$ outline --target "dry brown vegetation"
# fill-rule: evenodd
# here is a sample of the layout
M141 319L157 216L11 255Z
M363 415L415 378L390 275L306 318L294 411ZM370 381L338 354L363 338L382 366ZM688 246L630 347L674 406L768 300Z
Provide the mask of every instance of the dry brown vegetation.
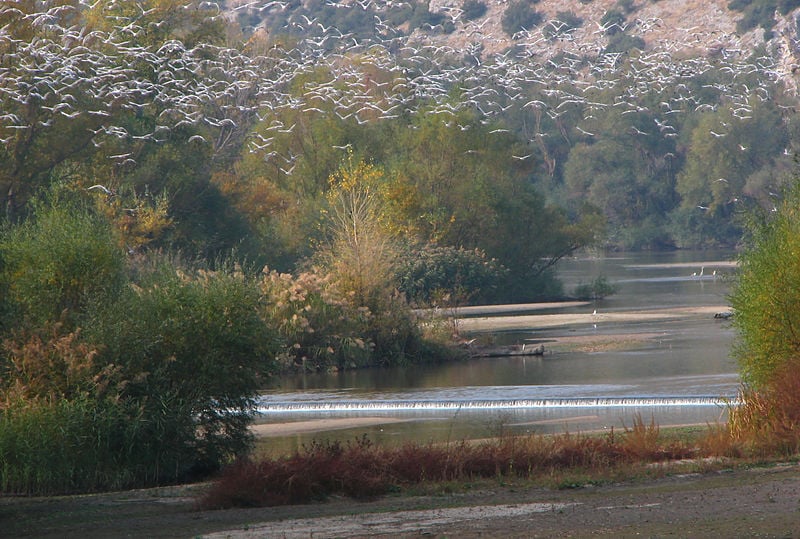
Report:
M616 475L635 475L651 468L652 464L694 459L697 463L718 462L782 459L796 455L800 446L800 372L788 367L777 373L763 391L742 394L743 403L730 409L730 421L723 425L714 425L691 436L677 436L672 432L663 434L654 420L647 422L637 415L632 426L600 435L586 434L534 435L519 437L504 435L491 440L423 445L410 443L394 448L375 446L366 437L349 442L315 443L286 457L239 461L225 470L198 503L204 509L214 509L307 503L324 499L332 495L343 495L358 499L369 499L425 483L466 482L489 478L518 478L543 481L552 486L571 486L571 476L606 478Z
M631 427L600 436L568 433L554 436L533 435L524 437L503 436L474 443L465 441L445 444L408 444L395 448L375 446L366 437L346 443L336 442L306 446L288 457L266 459L259 462L244 459L228 468L201 499L200 506L205 509L306 503L339 494L358 499L368 499L422 483L454 481L458 482L497 477L539 478L564 477L577 471L598 474L627 465L660 462L704 456L698 445L660 434L660 428L652 421L648 423L638 416Z

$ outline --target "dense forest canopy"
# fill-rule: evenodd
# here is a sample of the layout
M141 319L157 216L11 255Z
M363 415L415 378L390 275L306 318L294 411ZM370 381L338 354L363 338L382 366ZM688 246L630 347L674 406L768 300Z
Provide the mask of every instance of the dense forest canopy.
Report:
M767 50L725 51L701 56L650 49L638 41L620 42L637 15L635 3L621 3L593 23L567 11L515 34L512 46L500 53L485 53L477 41L459 48L428 40L452 32L461 15L457 7L431 12L426 3L263 2L234 3L164 0L141 2L5 1L0 9L0 140L0 185L7 221L18 222L28 214L27 201L39 190L59 182L82 190L98 184L110 192L87 191L123 233L131 253L146 248L177 248L188 255L212 258L235 249L241 258L287 271L313 256L320 245L330 177L346 159L364 160L382 170L383 220L387 230L406 243L482 251L508 268L504 302L558 293L549 276L553 262L578 247L601 241L620 248L694 247L736 244L741 232L737 217L748 204L769 208L793 165L796 117L794 96L784 90ZM541 42L556 44L586 24L600 24L608 46L603 50L541 54ZM468 6L472 25L484 15L474 2ZM730 9L755 9L752 1Z

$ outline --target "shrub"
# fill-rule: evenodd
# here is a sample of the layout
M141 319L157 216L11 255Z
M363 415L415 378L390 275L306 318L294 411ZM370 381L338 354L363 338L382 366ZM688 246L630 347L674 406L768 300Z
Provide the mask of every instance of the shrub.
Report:
M480 0L465 0L462 6L464 20L475 20L485 15L488 9L486 4Z
M125 402L79 396L73 399L7 399L0 407L0 491L30 495L45 495L129 488L151 484L159 479L158 464L148 458L159 441L142 435L141 429L146 423L145 418Z
M170 461L169 467L159 465L164 480L172 480L205 470L213 470L249 449L251 440L248 427L253 411L255 394L263 382L262 376L270 372L276 337L259 316L261 297L256 280L233 267L217 271L178 269L162 259L151 268L143 270L138 284L133 284L117 303L99 309L86 333L91 341L104 344L100 356L104 363L118 366L123 389L119 398L141 405L146 422L146 436L153 444L153 462Z
M31 333L20 331L4 341L2 348L7 358L5 362L0 361L0 394L10 398L32 399L43 398L54 400L101 394L107 389L106 377L96 364L98 349L80 340L80 331L65 333L61 324L57 323Z
M646 43L641 37L633 36L623 33L617 33L611 37L605 51L607 53L626 53L633 49L637 49L644 50Z
M600 23L605 29L605 35L612 36L623 32L626 19L625 14L621 11L617 9L610 9L604 13L604 14L601 18Z
M540 13L534 10L532 6L533 3L525 0L517 0L508 5L503 14L501 21L501 25L504 32L512 37L520 31L531 30L543 22L544 16Z
M608 282L607 278L604 276L599 276L590 283L588 284L579 284L574 291L574 296L581 300L598 300L614 294L618 291L618 286Z
M109 224L86 205L79 202L59 200L35 202L33 214L21 225L4 228L0 237L0 283L5 293L6 325L21 328L39 328L50 322L63 321L71 330L76 327L91 302L112 300L124 282L124 255Z
M412 248L404 258L398 270L398 286L410 302L424 305L429 304L435 299L446 295L455 303L483 302L489 300L494 294L494 290L507 272L495 259L488 259L483 251L449 247L426 246L419 248Z
M557 13L555 20L548 22L543 28L543 32L545 36L551 39L570 32L580 27L583 23L583 19L576 15L574 12L561 11Z
M634 0L618 0L616 3L616 7L624 13L629 14L633 12L636 8Z
M265 270L259 286L264 297L261 314L267 324L278 331L281 341L281 350L278 357L282 369L324 370L332 367L341 368L369 363L374 345L365 334L373 316L368 308L354 305L346 294L342 294L329 276L324 277L312 272L304 272L296 276Z
M773 372L768 381L757 390L750 388L744 390L741 395L741 404L731 409L728 425L729 446L741 448L740 452L758 457L777 454L783 456L795 455L800 449L800 367L800 361L796 359L781 365Z
M335 494L342 494L356 498L371 498L405 486L428 481L461 481L497 477L539 477L553 475L554 471L577 468L603 470L636 462L651 462L694 457L698 453L693 445L661 439L655 423L646 424L637 416L633 426L621 435L595 436L565 434L554 436L503 437L476 443L460 442L442 445L434 444L421 445L409 443L397 448L376 447L363 437L345 445L339 442L312 445L285 457L265 460L259 463L244 461L227 468L200 501L200 506L210 509L313 502Z

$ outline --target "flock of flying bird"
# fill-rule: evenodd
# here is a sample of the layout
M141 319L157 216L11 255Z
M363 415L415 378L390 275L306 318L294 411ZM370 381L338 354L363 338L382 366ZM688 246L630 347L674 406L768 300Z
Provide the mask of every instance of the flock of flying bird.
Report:
M452 19L469 30L470 39L462 49L439 43L419 31L407 36L389 26L376 14L375 37L359 39L307 16L291 18L295 33L308 32L289 48L274 42L259 55L235 48L201 44L191 47L175 39L152 47L139 38L163 23L138 4L139 10L127 16L114 15L108 30L89 30L84 25L66 22L81 20L78 10L96 8L98 0L80 0L78 7L37 0L38 12L29 13L6 1L0 9L0 101L0 143L9 148L30 133L53 128L55 119L92 118L92 143L99 147L110 138L120 141L159 141L182 126L203 126L202 135L196 129L186 142L212 145L217 152L244 135L252 151L273 159L272 143L276 132L291 132L295 125L284 125L280 112L289 109L310 114L331 114L360 123L389 119L422 111L452 117L464 108L478 111L487 123L498 119L511 107L555 118L576 107L587 121L597 110L615 106L623 113L642 111L645 97L664 92L657 119L650 129L635 129L640 136L675 136L668 115L717 108L707 95L724 95L738 118L749 119L753 99L769 99L779 75L771 55L750 59L745 52L723 50L719 57L680 57L665 49L632 54L592 52L557 20L515 34L514 46L500 53L484 53L483 21L459 21L457 9ZM157 124L146 132L130 132L128 127L116 124L114 110L155 111ZM709 94L694 91L691 80L711 70L728 74L725 83L716 83ZM255 0L234 9L260 12L286 9L286 4L273 0ZM337 4L340 9L386 9L394 0L370 0ZM190 5L211 17L231 17L214 1ZM135 153L115 151L106 156L120 164L135 164ZM35 31L32 39L18 39L15 28L28 25ZM553 39L568 42L557 55L547 54ZM284 155L283 172L290 175L296 155ZM635 25L642 33L659 22L636 20ZM616 96L612 102L597 100L607 90ZM577 127L586 136L593 136L588 123ZM549 25L564 31L547 34L542 29ZM535 131L525 134L532 140L544 134ZM111 14L116 0L103 3Z

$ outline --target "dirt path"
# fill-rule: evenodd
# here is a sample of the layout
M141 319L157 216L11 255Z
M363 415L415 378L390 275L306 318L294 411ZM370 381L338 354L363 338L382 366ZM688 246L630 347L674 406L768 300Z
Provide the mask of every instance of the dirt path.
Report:
M75 538L125 537L296 538L371 537L520 537L680 537L684 538L779 537L800 537L800 466L794 464L684 475L599 487L588 486L567 490L551 490L535 487L506 485L462 493L433 496L396 496L367 503L341 498L315 505L216 511L195 511L191 494L202 487L179 487L73 497L0 499L0 537Z

